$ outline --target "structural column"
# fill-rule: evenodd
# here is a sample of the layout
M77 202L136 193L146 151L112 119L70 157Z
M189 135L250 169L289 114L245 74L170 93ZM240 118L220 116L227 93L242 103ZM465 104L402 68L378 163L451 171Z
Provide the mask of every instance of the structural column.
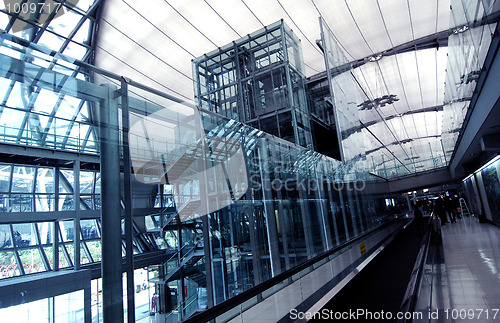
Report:
M326 196L324 190L324 184L326 181L317 166L314 167L315 171L315 178L317 185L315 195L317 199L317 204L319 207L320 212L319 216L319 220L322 228L322 234L325 251L329 250L332 246L332 241L330 223L328 217L328 212L327 201Z
M103 85L107 90L107 98L100 103L99 114L100 147L101 159L101 190L102 197L101 218L102 234L101 238L102 246L102 256L101 269L103 294L103 315L104 323L113 322L123 322L123 289L122 285L121 226L120 181L118 105L115 96L115 89L108 85Z
M122 119L122 133L123 155L123 164L124 168L123 177L124 185L123 183L125 215L125 234L126 256L125 263L127 279L127 321L130 323L135 323L135 294L133 252L133 233L132 204L131 181L131 162L129 144L129 133L130 123L129 119L128 86L128 80L122 77L121 86L121 97Z
M73 191L73 195L75 211L74 228L74 269L78 271L81 267L80 242L80 220L81 216L80 211L81 206L80 195L80 160L74 160L73 167L74 184Z
M273 198L271 190L271 184L269 172L266 168L269 164L267 147L267 143L265 139L261 139L259 147L260 167L264 203L264 207L266 218L267 236L270 248L270 255L272 276L275 276L281 272L281 268L279 244L277 232L276 218L275 216L273 204Z

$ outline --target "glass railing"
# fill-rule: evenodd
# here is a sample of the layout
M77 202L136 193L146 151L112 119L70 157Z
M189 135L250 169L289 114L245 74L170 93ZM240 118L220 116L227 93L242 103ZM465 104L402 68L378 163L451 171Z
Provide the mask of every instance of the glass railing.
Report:
M184 320L189 323L202 322L212 322L252 321L267 320L277 322L281 320L291 320L290 309L308 310L313 313L322 309L315 307L325 295L333 291L337 292L351 280L399 233L406 229L410 223L409 219L400 218L381 225L359 236L336 247L331 250L285 272L205 311ZM287 300L287 306L275 307L276 303L283 299ZM360 244L364 244L367 248L366 253L360 253Z
M40 129L32 130L27 127L23 129L18 126L11 126L9 123L0 123L0 142L10 144L44 148L50 149L77 152L82 153L97 154L99 145L94 138L93 129L94 125L74 121L61 118L52 117L52 124L49 129ZM4 108L2 113L8 113L9 108ZM48 117L40 113L41 118ZM37 115L36 113L30 112L31 115ZM26 111L18 110L24 113ZM4 118L4 122L8 119Z

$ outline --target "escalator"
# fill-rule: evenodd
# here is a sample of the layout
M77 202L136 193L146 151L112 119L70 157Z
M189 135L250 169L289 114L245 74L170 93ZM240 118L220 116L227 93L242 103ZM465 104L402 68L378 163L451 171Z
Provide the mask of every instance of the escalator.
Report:
M423 230L418 230L414 222L408 228L398 234L393 241L322 308L320 313L330 313L331 317L351 321L363 321L368 322L382 320L386 322L396 322L403 301L410 281L414 272L414 267L421 249L424 236ZM315 322L320 320L319 318L308 321Z

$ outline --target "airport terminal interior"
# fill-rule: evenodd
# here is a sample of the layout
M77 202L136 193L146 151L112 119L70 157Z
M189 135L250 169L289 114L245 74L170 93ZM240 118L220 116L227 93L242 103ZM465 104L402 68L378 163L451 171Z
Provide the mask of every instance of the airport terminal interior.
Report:
M500 317L500 0L190 0L5 0L0 5L0 303L0 316L4 322L286 322L325 319L385 320L403 322L449 322L463 319L495 323Z

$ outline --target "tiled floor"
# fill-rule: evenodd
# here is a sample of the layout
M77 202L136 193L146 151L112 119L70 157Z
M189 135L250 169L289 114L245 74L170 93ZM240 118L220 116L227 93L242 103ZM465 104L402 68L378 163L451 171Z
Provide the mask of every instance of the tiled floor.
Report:
M469 321L469 318L474 318L474 322L500 322L500 229L489 224L479 223L476 217L464 217L456 223L448 224L442 228L443 248L449 287L450 305L449 314L454 314L455 322ZM460 319L460 313L462 318L466 317L465 321ZM495 320L492 318L496 314Z

